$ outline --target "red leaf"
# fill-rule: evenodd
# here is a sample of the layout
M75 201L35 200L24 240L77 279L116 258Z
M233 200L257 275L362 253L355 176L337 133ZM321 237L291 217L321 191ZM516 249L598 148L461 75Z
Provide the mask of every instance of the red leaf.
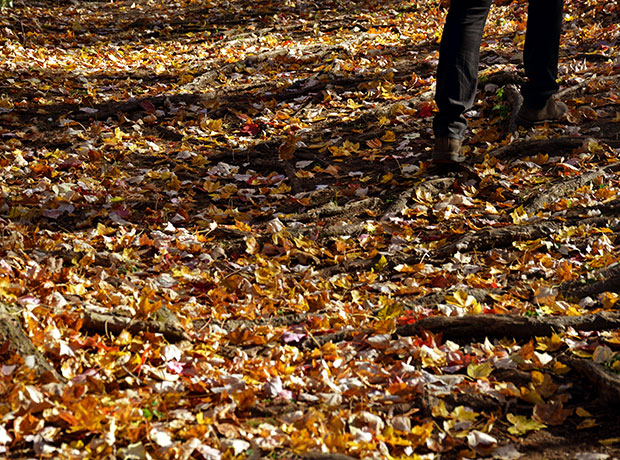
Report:
M261 129L257 124L251 121L247 121L241 130L243 132L252 135L250 136L255 136L260 133Z

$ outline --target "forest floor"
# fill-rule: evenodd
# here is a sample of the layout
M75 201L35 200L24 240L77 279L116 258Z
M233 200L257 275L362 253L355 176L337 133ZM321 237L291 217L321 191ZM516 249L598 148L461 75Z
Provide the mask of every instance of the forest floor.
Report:
M601 460L620 457L620 237L620 7L617 2L567 0L560 63L560 97L570 108L566 122L527 129L515 127L527 1L500 2L492 8L482 48L479 90L465 146L468 159L458 170L439 169L431 164L434 76L445 9L438 1L364 1L133 0L104 2L20 2L0 13L0 453L6 458L259 459L453 459L460 458Z

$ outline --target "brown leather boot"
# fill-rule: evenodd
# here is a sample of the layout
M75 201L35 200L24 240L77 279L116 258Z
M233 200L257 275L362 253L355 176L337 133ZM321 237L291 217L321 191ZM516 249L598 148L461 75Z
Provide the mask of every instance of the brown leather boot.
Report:
M522 105L518 112L516 119L517 123L525 127L544 124L544 123L561 121L565 116L568 111L568 107L563 103L555 100L551 98L542 109L535 109Z
M466 157L461 153L462 140L458 139L443 137L439 137L435 141L432 157L433 164L447 164L460 163L464 161Z

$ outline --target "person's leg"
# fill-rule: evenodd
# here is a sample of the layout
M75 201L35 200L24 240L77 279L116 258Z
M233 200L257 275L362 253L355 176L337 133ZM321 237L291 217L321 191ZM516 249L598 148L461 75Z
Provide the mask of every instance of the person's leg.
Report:
M444 28L440 47L440 51L435 98L439 111L432 122L436 139L444 138L462 139L467 126L464 113L472 107L477 87L480 46L485 23L493 0L452 0Z
M557 84L558 58L563 12L563 0L529 0L526 38L524 50L524 62L525 72L528 80L522 89L524 100L524 106L534 109L542 109L550 98L559 88Z

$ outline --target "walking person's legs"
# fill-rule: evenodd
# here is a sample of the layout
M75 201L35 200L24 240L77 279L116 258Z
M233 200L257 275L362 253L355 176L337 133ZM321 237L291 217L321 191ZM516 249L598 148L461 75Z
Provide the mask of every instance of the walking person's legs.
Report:
M562 28L563 0L529 0L526 38L524 50L524 64L527 81L522 89L524 100L523 106L518 115L518 121L522 124L529 125L559 120L568 110L563 103L555 101L552 97L558 90L557 78L560 37Z
M465 114L473 105L478 79L479 52L485 23L493 0L452 0L445 24L441 42L435 99L439 110L433 121L435 143L432 160L437 163L450 163L462 161L461 144L467 125ZM517 121L525 126L560 120L568 110L563 103L555 101L551 96L558 90L557 79L558 54L562 22L563 0L529 0L528 21L524 54L524 65L528 80L522 89L524 103L517 115Z
M439 110L433 121L433 125L436 141L433 158L436 162L459 160L461 142L467 125L464 113L472 107L477 87L480 46L485 23L493 0L452 0L443 31L440 49L440 55L437 73L436 93L435 97Z

